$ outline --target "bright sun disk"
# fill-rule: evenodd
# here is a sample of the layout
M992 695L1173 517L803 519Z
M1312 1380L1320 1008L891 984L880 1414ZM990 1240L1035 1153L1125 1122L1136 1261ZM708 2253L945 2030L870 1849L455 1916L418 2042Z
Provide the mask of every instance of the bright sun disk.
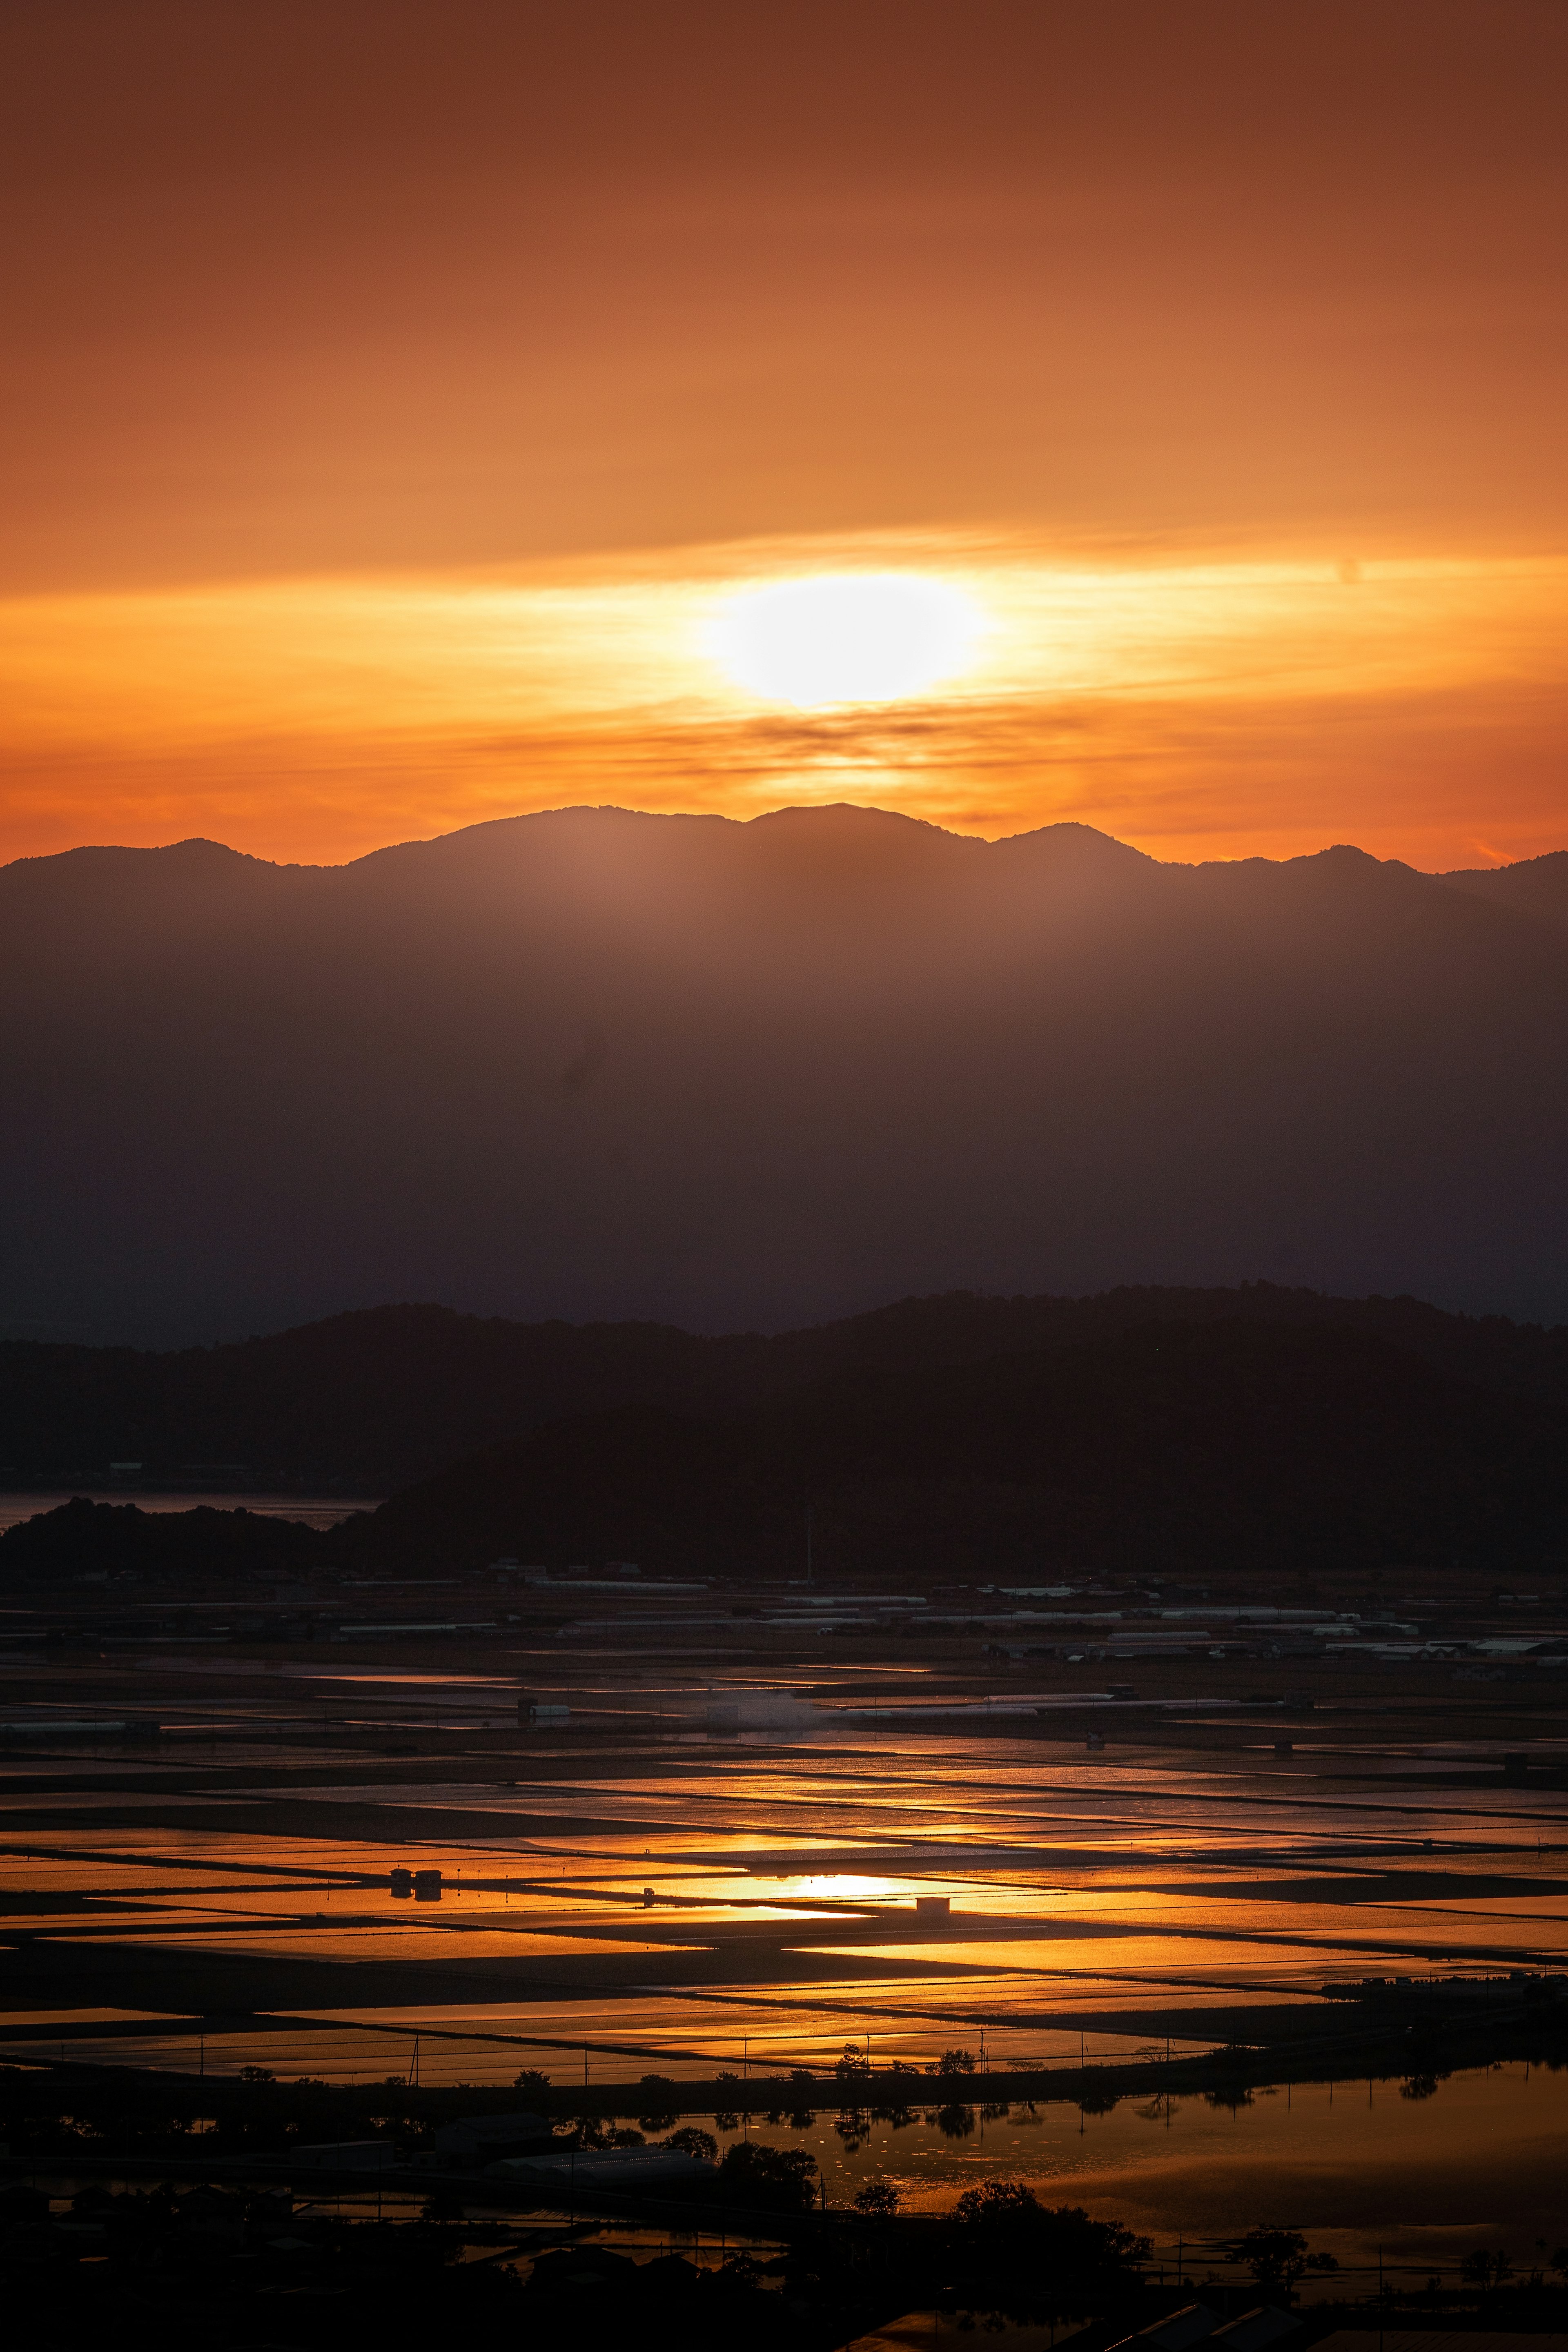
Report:
M706 649L736 685L760 697L805 709L845 703L880 702L920 694L968 665L982 626L981 614L968 595L941 580L904 573L850 573L791 580L738 593L724 604L707 632Z

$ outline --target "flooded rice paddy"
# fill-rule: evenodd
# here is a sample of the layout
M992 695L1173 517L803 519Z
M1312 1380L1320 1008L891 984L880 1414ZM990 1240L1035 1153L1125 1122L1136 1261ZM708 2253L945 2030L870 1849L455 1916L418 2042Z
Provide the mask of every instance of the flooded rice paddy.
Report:
M1164 2263L1217 2261L1210 2242L1263 2219L1306 2228L1348 2268L1443 2269L1489 2234L1561 2244L1568 2074L1516 2051L1502 2063L1357 2062L1353 1987L1397 1977L1405 2000L1535 1977L1546 2016L1568 1951L1568 1710L1545 1683L1504 1706L1444 1678L1384 1688L1293 1664L1289 1707L1259 1667L1208 1664L1113 1703L1093 1668L1063 1686L1034 1672L1000 1691L981 1653L930 1663L734 1643L692 1664L696 1634L617 1640L512 1592L406 1593L395 1607L453 1621L439 1644L407 1625L382 1646L289 1620L257 1629L222 1595L181 1605L39 1597L8 1612L0 1634L0 2056L27 2067L128 2066L215 2079L262 2065L284 2079L501 2085L535 2068L560 2088L622 2086L617 2109L707 2114L721 2140L749 2135L810 2148L833 2202L884 2178L918 2210L987 2177L1013 2178L1151 2234ZM1240 2045L1254 2056L1247 2089L1162 2088L1161 2073ZM953 2048L973 2053L985 2095L923 2073ZM848 2046L872 2073L842 2085L833 2071Z

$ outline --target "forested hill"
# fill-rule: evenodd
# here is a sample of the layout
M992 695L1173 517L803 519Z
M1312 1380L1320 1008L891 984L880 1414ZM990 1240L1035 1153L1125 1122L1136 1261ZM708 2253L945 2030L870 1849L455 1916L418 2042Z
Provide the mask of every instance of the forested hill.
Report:
M981 1360L845 1370L784 1396L715 1411L637 1402L566 1416L448 1466L329 1533L208 1512L162 1518L123 1507L71 1504L0 1538L0 1576L133 1566L144 1571L279 1566L476 1568L503 1554L551 1565L629 1557L649 1567L778 1575L799 1565L804 1507L811 1506L823 1573L891 1570L913 1579L1086 1568L1245 1566L1260 1575L1349 1562L1533 1572L1560 1565L1568 1493L1561 1403L1476 1385L1365 1329L1304 1319L1295 1324L1232 1320L1140 1322L1118 1334Z
M989 1297L963 1293L906 1301L856 1318L786 1333L702 1337L655 1323L531 1324L462 1316L431 1305L380 1307L227 1346L165 1352L0 1343L0 1475L14 1488L39 1482L102 1486L110 1462L140 1462L146 1485L337 1482L358 1493L389 1493L481 1449L515 1440L551 1419L641 1403L688 1414L744 1410L819 1383L1103 1344L1141 1325L1228 1323L1340 1329L1373 1339L1454 1379L1510 1396L1568 1407L1568 1332L1447 1314L1412 1299L1342 1299L1260 1283L1232 1289L1121 1288L1089 1297Z

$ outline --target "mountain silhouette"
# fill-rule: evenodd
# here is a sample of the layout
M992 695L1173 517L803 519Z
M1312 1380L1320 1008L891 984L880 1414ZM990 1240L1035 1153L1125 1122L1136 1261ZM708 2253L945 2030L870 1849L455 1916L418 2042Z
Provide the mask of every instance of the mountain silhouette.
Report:
M1568 1331L1447 1314L1412 1299L1347 1299L1258 1283L1220 1290L1126 1288L1079 1299L952 1295L907 1299L867 1315L794 1331L700 1336L659 1324L533 1324L467 1317L433 1306L396 1306L354 1312L283 1333L217 1347L160 1352L0 1341L0 1460L10 1465L4 1483L102 1484L112 1462L139 1462L143 1486L231 1487L247 1482L331 1485L367 1494L397 1490L487 1448L519 1442L542 1424L636 1406L700 1417L768 1407L804 1391L837 1382L846 1394L890 1376L1107 1346L1139 1328L1268 1327L1278 1330L1336 1329L1379 1344L1451 1380L1559 1414L1568 1412Z
M199 841L158 850L83 849L0 869L0 1038L8 1139L0 1165L0 1329L15 1336L167 1345L266 1331L409 1297L526 1320L633 1318L710 1330L807 1324L912 1292L1086 1293L1121 1283L1215 1286L1258 1278L1352 1294L1412 1292L1453 1306L1554 1320L1568 1313L1565 860L1441 878L1344 847L1282 862L1168 866L1074 824L991 844L874 809L786 810L749 822L580 809L500 821L329 868L279 867Z
M745 1413L679 1414L647 1405L565 1419L445 1470L394 1497L363 1532L384 1562L440 1556L472 1565L506 1554L544 1563L626 1556L655 1567L801 1571L803 1506L812 1506L816 1559L824 1572L896 1569L921 1583L982 1564L996 1575L1080 1567L1141 1569L1377 1563L1489 1565L1555 1558L1568 1483L1561 1411L1483 1393L1363 1331L1223 1323L1139 1325L1100 1345L837 1378Z
M632 1559L647 1569L776 1576L802 1572L805 1509L811 1508L816 1568L829 1577L890 1570L920 1586L984 1571L1026 1578L1089 1570L1297 1571L1356 1564L1540 1571L1557 1559L1568 1482L1562 1396L1522 1396L1477 1385L1352 1322L1150 1319L1046 1349L943 1361L861 1361L757 1403L682 1410L646 1400L555 1418L410 1485L381 1507L326 1531L227 1511L160 1515L77 1499L0 1538L0 1578L131 1568L167 1574L300 1567L472 1569L506 1556L549 1567Z

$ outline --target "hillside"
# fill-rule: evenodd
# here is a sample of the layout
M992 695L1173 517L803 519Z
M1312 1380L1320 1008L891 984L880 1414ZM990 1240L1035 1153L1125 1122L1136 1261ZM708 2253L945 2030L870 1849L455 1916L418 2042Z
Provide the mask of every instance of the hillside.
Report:
M684 1416L647 1406L569 1419L447 1469L390 1500L367 1529L379 1558L478 1561L504 1553L542 1561L626 1556L659 1567L752 1565L774 1573L799 1572L804 1507L812 1505L818 1561L826 1572L894 1569L924 1581L962 1568L1025 1573L1063 1567L1307 1566L1330 1559L1489 1564L1559 1556L1568 1476L1561 1412L1487 1394L1361 1331L1223 1322L1140 1324L1099 1345L834 1379L750 1412Z
M389 1492L551 1420L640 1403L687 1413L742 1410L829 1380L860 1381L902 1371L1104 1343L1140 1325L1231 1323L1333 1328L1383 1341L1456 1380L1568 1409L1568 1332L1447 1314L1411 1298L1352 1300L1257 1283L1226 1290L1125 1288L1087 1297L987 1297L968 1293L903 1301L869 1314L791 1332L705 1337L654 1324L528 1325L415 1305L360 1311L284 1333L217 1348L161 1352L0 1342L0 1483L103 1485L110 1462L141 1462L143 1486L340 1485L356 1492Z
M1343 847L1282 863L1166 866L1076 824L990 843L871 809L785 810L748 823L585 809L506 820L328 868L276 867L203 842L161 850L85 849L0 869L0 1046L8 1129L0 1167L0 1328L16 1338L171 1346L287 1328L386 1299L431 1298L523 1322L633 1320L711 1333L841 1319L876 1300L952 1290L1077 1296L1126 1283L1214 1288L1258 1278L1349 1295L1406 1293L1545 1321L1568 1317L1567 1102L1568 940L1553 861L1444 880Z
M647 1568L774 1575L800 1571L806 1507L811 1507L818 1568L826 1576L889 1571L927 1583L951 1575L1113 1568L1299 1570L1362 1563L1533 1571L1560 1564L1568 1478L1561 1403L1506 1395L1458 1378L1366 1330L1327 1323L1135 1322L1118 1336L964 1361L856 1369L744 1409L679 1410L644 1402L565 1416L445 1468L329 1533L212 1512L157 1517L125 1507L70 1504L0 1538L0 1576L127 1567L174 1572L285 1565L452 1571L507 1555L545 1565L632 1558Z

